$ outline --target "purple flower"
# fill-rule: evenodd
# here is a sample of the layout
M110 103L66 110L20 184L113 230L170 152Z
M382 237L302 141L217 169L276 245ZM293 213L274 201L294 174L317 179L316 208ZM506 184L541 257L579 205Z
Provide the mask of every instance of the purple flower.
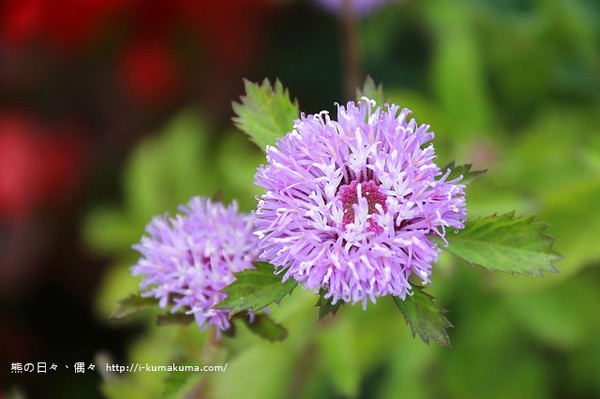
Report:
M444 239L446 228L461 229L466 218L464 185L458 184L460 178L447 182L450 171L443 173L434 162L435 156L433 145L421 148L434 137L427 124L418 126L414 119L407 120L410 111L393 104L375 108L375 101L365 99L357 104L353 102L337 107L338 120L332 120L326 111L296 120L292 131L277 141L276 147L267 146L267 165L260 166L255 176L256 184L266 189L259 202L255 215L256 234L261 238L261 258L286 272L283 279L294 278L306 288L317 292L322 288L335 305L338 300L354 303L362 301L365 308L369 298L374 302L378 296L391 295L403 297L412 292L409 277L413 274L425 283L430 283L431 263L437 261L439 250L430 237L438 236Z
M252 261L257 260L258 250L258 240L253 233L253 216L238 214L236 202L226 207L219 203L212 203L209 199L195 197L185 206L180 207L182 214L170 219L166 216L155 217L148 225L146 229L149 236L144 236L139 244L132 246L143 255L136 265L132 267L132 274L145 276L140 285L143 297L157 297L161 308L171 307L171 313L183 309L188 314L193 314L198 325L204 328L212 324L221 332L231 327L226 310L213 309L215 305L227 296L220 291L235 280L233 273L252 268Z
M388 3L396 2L399 0L347 0L354 9L354 11L357 15L364 16L374 11L379 8ZM342 9L346 0L312 0L318 3L324 8L330 11L335 12L341 12Z

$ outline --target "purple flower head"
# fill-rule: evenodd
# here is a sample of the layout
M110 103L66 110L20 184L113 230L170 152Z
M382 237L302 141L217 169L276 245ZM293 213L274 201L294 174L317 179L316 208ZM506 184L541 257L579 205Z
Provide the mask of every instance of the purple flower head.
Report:
M143 255L136 265L132 267L132 274L145 276L140 284L142 296L158 298L160 307L165 308L172 306L171 313L183 309L188 314L193 314L198 325L204 328L212 324L220 331L228 329L230 325L226 310L213 309L215 305L227 296L220 291L235 280L233 273L253 267L252 262L258 259L258 240L253 233L253 216L238 214L236 202L226 207L220 203L212 203L209 199L195 197L185 206L180 207L181 214L173 218L162 216L155 217L148 225L146 229L148 236L144 236L139 244L132 246Z
M322 288L334 304L339 301L355 303L361 300L365 308L368 301L384 295L405 296L412 292L408 278L413 274L425 283L430 283L431 263L437 261L439 250L430 238L435 235L444 238L446 228L461 229L466 218L464 185L458 184L459 179L447 181L450 171L443 173L434 162L435 156L433 145L422 147L434 137L428 125L418 125L414 118L408 119L410 111L393 104L376 107L375 101L364 99L357 104L353 102L337 107L338 120L332 120L326 111L313 115L303 116L295 121L294 129L266 150L268 164L259 167L255 177L257 185L266 188L255 212L256 233L261 239L261 258L286 272L283 279L294 278L306 288L317 292Z
M360 16L365 16L388 3L396 2L399 0L312 0L318 3L324 8L332 12L340 13L343 8L345 1L349 1L351 7L353 7L355 13Z

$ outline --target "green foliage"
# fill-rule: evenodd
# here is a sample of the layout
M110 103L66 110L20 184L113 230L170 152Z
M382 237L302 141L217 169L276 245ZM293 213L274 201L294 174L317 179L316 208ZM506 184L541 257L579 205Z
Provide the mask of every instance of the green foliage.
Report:
M263 313L254 314L252 321L245 315L237 318L242 320L251 332L265 339L273 342L276 341L282 341L287 337L288 333L286 329L281 325L277 323L267 315Z
M141 336L128 347L127 357L129 361L143 364L148 363L154 365L167 365L174 362L178 364L183 363L182 358L187 358L190 363L203 365L198 359L200 349L205 338L205 334L201 334L197 328L150 328L147 333ZM172 376L179 373L159 372L138 372L132 373L112 374L104 379L101 387L105 397L111 399L119 399L124 397L138 399L143 399L151 397L158 397L162 395L180 398L181 393L186 392L189 387L188 383L193 382L195 378L206 375L202 373L190 377L185 371L181 379ZM106 362L112 361L106 358Z
M216 149L216 163L214 166L220 173L220 187L222 187L223 196L222 201L227 202L234 200L238 202L241 211L248 212L256 207L256 197L264 192L262 189L254 184L254 175L258 166L265 162L265 155L253 143L249 141L245 135L239 133L239 131L233 129L223 136L218 149Z
M600 208L597 200L600 196L600 175L582 181L566 184L561 188L542 196L544 207L539 215L552 224L553 233L560 234L557 247L565 257L563 266L561 268L565 273L572 274L584 267L600 262L600 248L597 244L597 238L600 233Z
M334 387L339 396L346 397L356 397L359 391L361 378L360 358L357 349L361 337L357 332L355 326L349 319L341 318L342 319L331 325L323 328L318 338L317 344L321 354L321 361L323 369L321 372L327 375L327 379Z
M459 182L462 184L468 185L480 177L486 171L478 170L471 170L472 166L471 164L455 165L455 161L453 161L441 169L444 174L448 169L452 170L446 180L447 181L452 181L462 175L462 180Z
M584 347L596 339L596 333L600 328L600 320L597 316L600 309L600 294L598 282L593 281L593 274L586 279L584 274L581 279L569 280L564 283L544 289L519 293L508 298L507 304L520 324L535 341L565 351L578 347Z
M331 298L325 298L326 291L321 289L319 294L319 298L315 306L319 308L319 321L325 317L329 314L335 315L344 303L343 301L338 301L334 306L331 302Z
M179 204L186 202L200 191L210 195L216 190L217 177L211 170L212 163L209 157L212 152L208 147L207 138L208 127L205 121L193 112L189 111L181 114L168 125L162 134L145 140L140 145L130 159L124 178L124 189L128 210L136 219L148 221L150 217L173 209Z
M550 272L556 272L557 270L553 263L560 259L560 255L553 251L552 246L554 239L544 234L546 227L545 223L533 222L534 216L528 216L514 217L514 212L499 216L495 215L469 221L465 224L465 228L456 234L450 234L445 237L449 244L448 251L472 264L480 265L488 269L512 273L530 274L541 276L543 271ZM442 240L437 239L438 243Z
M232 106L236 115L233 119L236 125L244 132L264 151L267 145L274 145L276 140L292 130L294 120L299 116L298 103L290 100L288 92L277 79L273 87L266 78L261 85L244 80L246 95L241 97L241 103L234 102Z
M290 278L283 284L280 276L274 274L274 267L268 263L264 262L254 262L255 269L249 269L235 274L236 280L221 291L229 295L226 299L221 302L215 307L221 309L228 309L231 315L248 310L257 312L273 303L279 303L284 296L291 293L297 285L296 281Z
M551 397L551 381L546 379L546 372L544 364L548 361L531 347L538 343L528 340L519 330L518 325L510 309L503 300L504 295L487 292L482 283L482 279L477 279L473 270L462 268L460 274L454 274L459 283L455 287L472 287L469 293L461 296L460 302L454 304L452 308L453 315L460 314L460 319L456 321L457 327L454 331L452 351L439 352L434 364L442 364L441 381L427 397L446 396L460 398L478 398L482 397L495 399L521 397L541 399ZM498 383L498 374L502 374L502 383Z
M445 329L453 327L443 314L447 311L434 304L433 297L426 293L421 286L413 286L413 295L405 297L405 301L398 297L392 297L396 305L401 312L410 327L414 338L417 334L428 345L431 339L444 346L450 346L450 341Z
M126 248L130 248L124 244L135 242L139 237L143 225L141 221L133 222L133 216L120 209L117 209L112 206L102 205L97 207L87 215L84 234L89 245L98 250L107 252L122 251Z
M125 258L107 268L96 297L95 305L98 319L108 320L115 310L115 306L119 301L133 293L138 291L139 278L132 278L130 266L134 260L129 257Z
M431 66L432 70L431 80L433 88L443 110L454 127L453 133L463 138L472 137L490 125L492 118L490 99L486 86L485 75L481 59L482 55L478 47L477 36L473 22L476 17L470 11L466 4L461 2L448 2L441 0L428 3L427 16L432 27L436 43Z
M216 398L237 398L242 397L268 399L286 398L295 395L301 396L314 365L313 359L318 356L311 343L318 331L314 326L314 294L300 289L294 295L294 301L285 301L281 306L271 308L274 318L284 324L289 329L289 335L285 340L274 344L266 340L257 340L255 336L245 328L240 328L235 339L226 341L230 356L230 361L226 373L212 373L212 396Z
M132 294L118 302L117 308L113 313L110 318L114 320L121 320L137 313L143 310L151 308L156 306L157 302L156 298L150 297L143 297L139 294Z
M212 157L214 153L208 146L208 138L209 128L203 118L190 111L181 112L160 134L144 139L131 155L126 166L123 178L123 207L104 204L94 209L87 215L84 225L84 235L90 247L105 253L116 254L131 254L131 244L139 241L145 226L153 216L175 211L178 205L187 202L194 195L211 196L217 190L218 174L214 172Z

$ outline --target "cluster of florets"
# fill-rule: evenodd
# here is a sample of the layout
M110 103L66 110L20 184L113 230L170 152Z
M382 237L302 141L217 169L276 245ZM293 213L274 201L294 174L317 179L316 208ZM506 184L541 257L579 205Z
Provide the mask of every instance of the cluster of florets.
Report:
M327 112L302 117L295 122L293 130L266 149L267 164L258 168L255 184L266 189L252 215L239 215L235 203L228 208L205 199L194 198L176 218L157 217L148 225L146 237L135 247L143 256L132 271L144 277L141 286L144 295L158 298L160 306L193 314L200 326L215 325L220 331L230 327L226 311L213 308L226 296L220 291L235 279L234 273L252 267L252 262L261 259L274 265L274 270L283 272L283 281L293 278L305 288L316 292L323 291L333 304L339 301L366 304L382 296L391 295L403 298L411 292L410 276L415 276L424 284L429 283L433 263L437 260L439 249L432 239L437 236L443 240L447 228L461 229L466 218L464 185L459 184L460 179L448 180L449 170L443 171L434 163L435 153L432 144L425 145L434 138L427 125L418 125L407 110L392 104L379 107L371 100L337 106L337 120L331 119Z
M158 298L160 307L170 309L173 313L183 309L188 314L192 314L200 327L215 325L219 331L228 330L230 323L227 311L213 308L227 296L220 291L235 280L234 273L253 267L251 262L256 260L258 252L258 241L253 233L253 216L238 214L237 204L233 203L227 207L219 203L214 203L207 199L195 197L185 206L179 207L182 213L173 218L166 216L155 217L146 228L148 234L133 248L140 252L142 257L132 269L133 274L144 276L140 286L143 296Z
M429 282L432 262L437 260L439 251L431 236L444 237L446 228L461 229L466 216L463 186L457 180L447 181L450 171L442 172L434 162L435 154L432 144L422 147L434 137L428 125L417 125L416 120L408 118L410 111L394 105L376 107L374 101L364 100L357 104L350 102L345 106L338 106L338 120L332 120L326 112L302 117L296 121L293 130L266 151L268 164L260 167L256 175L256 184L266 189L255 212L257 233L261 239L261 258L285 270L284 279L293 278L315 292L324 289L333 303L340 301L355 303L361 300L366 307L367 300L386 295L405 297L411 288L409 277L413 274L425 283Z

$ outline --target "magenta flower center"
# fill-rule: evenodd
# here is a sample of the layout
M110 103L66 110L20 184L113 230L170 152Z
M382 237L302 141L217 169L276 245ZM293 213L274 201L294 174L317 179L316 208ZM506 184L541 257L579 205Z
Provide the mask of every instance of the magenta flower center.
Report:
M386 197L379 189L378 185L372 181L368 181L360 183L357 181L353 181L351 184L341 187L340 192L340 200L342 201L343 211L343 217L342 221L344 227L348 224L353 222L355 218L355 212L354 205L358 203L358 186L360 185L361 196L367 200L368 208L368 214L378 213L376 206L378 204L382 207L384 212L388 211L385 203ZM370 220L371 227L370 230L378 230L378 227L374 221Z

